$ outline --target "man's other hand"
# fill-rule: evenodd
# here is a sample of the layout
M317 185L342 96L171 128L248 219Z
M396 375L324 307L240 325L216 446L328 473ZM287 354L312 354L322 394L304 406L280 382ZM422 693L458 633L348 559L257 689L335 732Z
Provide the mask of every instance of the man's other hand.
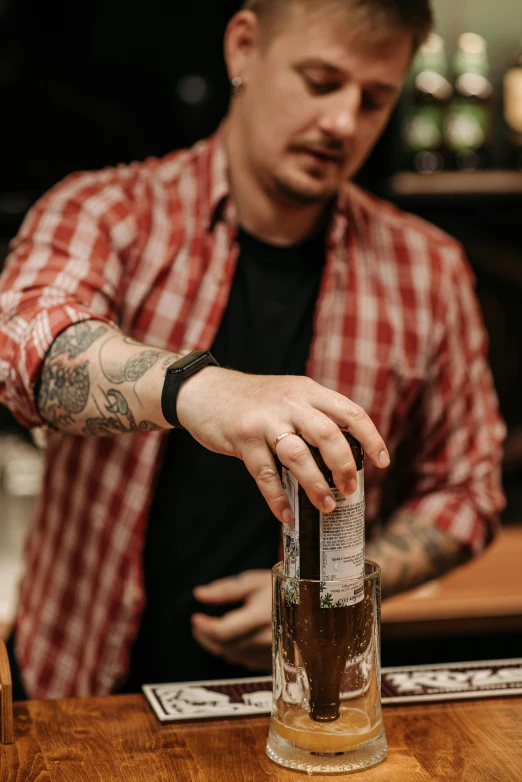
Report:
M202 613L197 613L192 616L192 626L194 638L208 651L234 664L240 664L252 670L270 670L271 666L272 625L271 618L271 570L248 570L236 576L217 580L207 585L195 587L194 594L198 601L209 604L244 603L241 607L226 613L221 617L212 617Z

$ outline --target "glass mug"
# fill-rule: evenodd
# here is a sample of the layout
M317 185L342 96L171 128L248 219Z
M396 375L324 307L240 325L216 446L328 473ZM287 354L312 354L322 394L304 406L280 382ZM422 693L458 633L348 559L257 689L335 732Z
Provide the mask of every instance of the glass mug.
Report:
M380 567L367 559L364 578L322 582L284 576L282 562L273 567L273 676L272 713L266 753L275 762L286 767L311 773L329 773L354 771L372 766L386 758L387 746L381 711L380 688ZM361 595L358 601L351 605L336 606L336 596L343 594Z

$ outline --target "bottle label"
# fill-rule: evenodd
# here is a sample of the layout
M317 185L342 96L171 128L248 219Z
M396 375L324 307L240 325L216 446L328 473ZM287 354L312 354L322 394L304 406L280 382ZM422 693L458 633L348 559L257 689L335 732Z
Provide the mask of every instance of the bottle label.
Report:
M510 129L518 134L522 134L522 65L508 71L504 78L504 114L506 122Z
M331 489L337 504L336 509L330 513L320 513L320 594L321 608L331 608L356 604L364 599L364 585L363 581L342 585L327 582L345 579L359 579L364 577L365 508L364 490L364 469L357 471L357 489L351 496L343 496L335 487ZM287 602L298 604L299 600L299 581L300 575L298 482L289 470L283 466L282 480L294 517L293 524L283 524L283 573L291 579L286 584L285 591Z
M344 496L336 488L331 489L337 504L336 509L330 513L320 513L320 568L321 586L320 595L321 607L338 607L356 604L364 599L364 582L356 582L345 585L338 585L327 582L345 579L358 579L364 577L365 510L364 481L364 469L357 471L357 489L352 495Z
M293 524L283 523L283 570L284 574L294 580L286 582L285 591L285 595L288 602L297 604L299 601L299 587L298 580L300 576L299 549L299 511L298 492L299 486L297 481L289 469L283 466L282 471L282 483L288 498L294 518Z

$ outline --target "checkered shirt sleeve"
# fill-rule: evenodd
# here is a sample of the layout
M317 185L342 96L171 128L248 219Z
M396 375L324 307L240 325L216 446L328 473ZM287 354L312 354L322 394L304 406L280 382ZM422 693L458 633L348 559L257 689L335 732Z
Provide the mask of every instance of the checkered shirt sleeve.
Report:
M499 513L504 506L500 472L505 426L499 414L497 399L487 359L488 342L474 288L473 275L459 245L452 243L440 250L453 272L447 277L439 299L439 311L434 321L433 346L429 374L413 411L402 456L402 479L407 497L398 513L411 512L429 519L473 553L481 551L492 539L498 525Z
M34 390L42 363L47 351L58 334L69 326L80 321L94 318L114 325L117 318L119 288L122 279L124 262L132 248L135 235L135 227L124 185L126 177L112 168L102 172L72 175L44 196L29 212L18 235L11 244L11 252L0 280L0 401L8 406L21 424L30 427L43 424L35 405Z

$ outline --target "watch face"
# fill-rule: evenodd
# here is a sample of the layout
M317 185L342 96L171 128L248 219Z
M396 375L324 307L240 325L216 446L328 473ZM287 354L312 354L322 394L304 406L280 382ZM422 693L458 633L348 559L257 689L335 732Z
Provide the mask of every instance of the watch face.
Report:
M171 374L178 374L184 372L189 368L194 367L209 356L209 351L202 350L191 352L191 353L175 362L167 371Z

